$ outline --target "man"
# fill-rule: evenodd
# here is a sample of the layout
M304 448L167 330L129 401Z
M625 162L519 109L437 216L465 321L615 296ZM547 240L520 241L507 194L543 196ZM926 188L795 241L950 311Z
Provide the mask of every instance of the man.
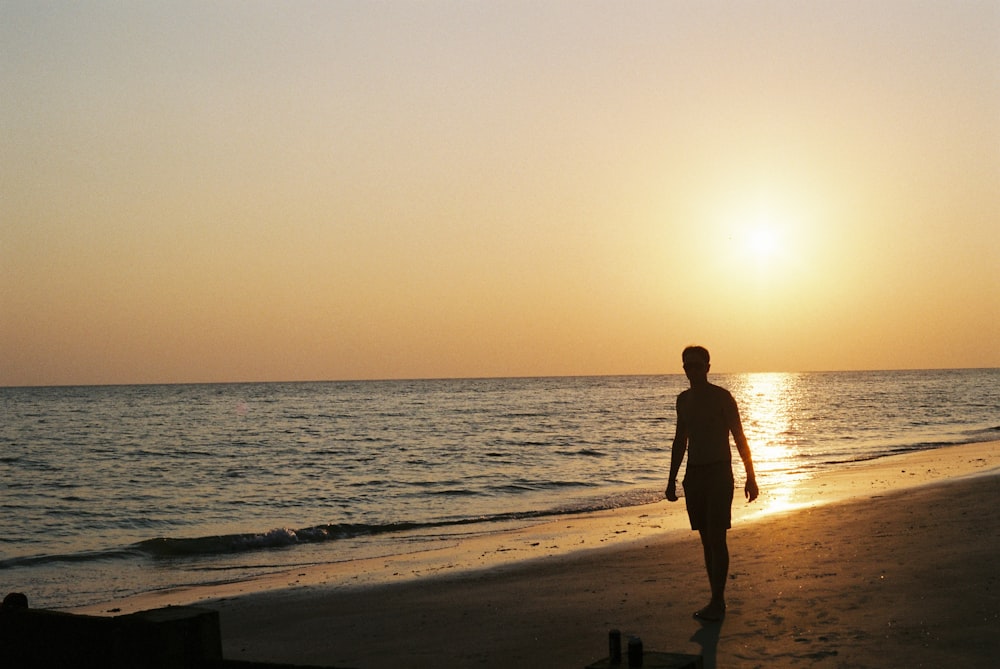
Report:
M691 387L680 394L676 401L677 417L676 430L672 445L669 479L665 494L668 501L677 501L676 478L686 452L688 459L683 485L691 529L699 531L711 589L711 599L708 605L694 613L695 617L707 621L720 621L724 615L726 607L724 595L729 566L727 532L731 525L731 510L734 488L729 435L732 434L746 471L745 497L750 503L758 497L758 491L749 446L743 430L737 404L729 391L708 382L707 376L710 366L710 355L705 347L691 346L682 352L683 367Z

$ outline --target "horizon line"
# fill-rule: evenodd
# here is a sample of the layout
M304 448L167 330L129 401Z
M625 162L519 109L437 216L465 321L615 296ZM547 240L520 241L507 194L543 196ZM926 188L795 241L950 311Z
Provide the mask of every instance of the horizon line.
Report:
M684 371L674 372L580 374L554 374L495 376L389 377L325 379L245 380L213 381L159 381L91 383L55 383L0 385L0 389L89 388L112 387L167 386L222 385L333 383L371 383L437 381L514 380L592 378L653 377L684 376ZM944 367L873 369L844 369L781 371L730 371L710 372L716 376L727 376L761 374L827 374L860 373L921 372L944 371L983 371L1000 369L996 367Z

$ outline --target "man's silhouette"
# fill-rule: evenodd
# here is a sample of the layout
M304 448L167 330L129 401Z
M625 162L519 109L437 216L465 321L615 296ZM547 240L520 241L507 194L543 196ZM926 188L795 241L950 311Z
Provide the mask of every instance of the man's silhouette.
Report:
M700 620L721 621L726 608L724 594L729 568L727 532L731 525L731 511L734 483L729 435L732 434L746 471L745 497L750 503L758 497L758 491L749 446L744 433L737 403L728 391L707 381L711 357L705 347L691 346L682 352L683 367L691 387L680 394L676 401L677 417L676 430L672 445L670 471L666 497L670 502L677 501L676 478L686 452L688 460L684 478L682 482L691 528L700 532L711 590L711 602L693 614Z

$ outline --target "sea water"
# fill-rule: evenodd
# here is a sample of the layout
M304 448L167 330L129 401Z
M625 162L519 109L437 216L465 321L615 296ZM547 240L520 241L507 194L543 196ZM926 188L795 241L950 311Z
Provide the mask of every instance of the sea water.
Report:
M0 388L0 486L4 528L0 538L0 589L26 592L33 607L72 607L163 588L246 578L304 563L349 561L373 552L410 551L440 535L480 532L558 515L649 503L663 498L675 419L674 400L688 384L683 375L643 376L26 388ZM918 371L712 375L711 380L731 390L739 403L762 490L767 491L830 467L905 451L1000 439L1000 369ZM734 454L738 486L743 471Z

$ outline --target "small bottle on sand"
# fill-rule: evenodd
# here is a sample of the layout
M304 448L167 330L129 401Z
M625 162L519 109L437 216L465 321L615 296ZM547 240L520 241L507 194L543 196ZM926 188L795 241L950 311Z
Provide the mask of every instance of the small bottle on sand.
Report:
M609 659L611 664L620 664L622 659L621 638L621 632L617 629L612 629L609 633Z
M634 636L629 638L628 645L628 667L643 667L643 644L641 638Z

